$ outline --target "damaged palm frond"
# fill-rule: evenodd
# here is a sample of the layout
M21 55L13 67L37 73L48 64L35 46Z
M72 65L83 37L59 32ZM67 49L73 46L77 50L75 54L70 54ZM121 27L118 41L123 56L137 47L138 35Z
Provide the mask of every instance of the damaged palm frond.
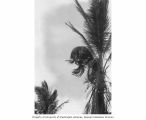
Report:
M89 62L89 61L93 60L93 57L91 53L87 47L83 46L79 46L75 48L74 48L71 53L70 60L66 60L70 62L68 63L72 63L70 64L74 63L79 67L75 69L74 69L72 73L74 75L78 77L79 77L84 73L85 69L87 66Z

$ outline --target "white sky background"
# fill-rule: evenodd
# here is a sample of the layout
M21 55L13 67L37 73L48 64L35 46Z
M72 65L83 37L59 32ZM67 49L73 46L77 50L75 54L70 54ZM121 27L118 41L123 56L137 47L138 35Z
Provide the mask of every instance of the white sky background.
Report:
M80 30L82 30L83 23L81 15L78 13L75 7L73 0L36 0L35 7L35 61L35 65L36 85L40 85L41 81L46 80L51 89L58 89L59 99L60 101L67 100L69 99L69 103L64 105L64 106L60 111L59 113L64 114L79 114L83 113L86 101L85 100L85 87L86 87L83 83L83 77L79 79L71 74L72 70L77 66L65 62L65 60L69 59L70 55L71 52L73 48L83 44L82 41L78 35L77 35L72 31L65 24L65 22L70 21ZM81 5L86 9L87 7L87 0L80 0Z

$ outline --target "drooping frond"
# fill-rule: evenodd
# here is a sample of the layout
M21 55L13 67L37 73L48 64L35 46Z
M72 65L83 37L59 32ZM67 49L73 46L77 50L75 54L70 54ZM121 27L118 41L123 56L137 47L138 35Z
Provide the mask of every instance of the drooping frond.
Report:
M71 53L70 60L67 60L71 63L75 63L78 67L79 68L74 69L72 73L72 74L77 76L80 77L84 72L85 67L88 65L89 61L93 60L93 57L91 53L87 47L83 46L79 46L75 48L74 48Z
M83 74L85 70L85 66L78 66L78 68L77 68L72 71L72 75L74 75L78 77L81 77Z
M76 47L72 50L70 58L72 60L76 63L74 64L81 66L79 65L83 65L83 66L88 64L90 60L93 60L93 57L88 48L84 46L79 46L77 47Z

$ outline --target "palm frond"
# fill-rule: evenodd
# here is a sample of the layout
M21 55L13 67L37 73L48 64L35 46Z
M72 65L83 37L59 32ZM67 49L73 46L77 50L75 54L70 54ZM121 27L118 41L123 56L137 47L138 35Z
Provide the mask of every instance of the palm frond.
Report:
M78 77L81 77L84 72L84 68L85 70L84 66L79 66L79 67L73 70L72 73L74 75Z
M90 45L88 41L81 32L74 27L72 23L68 22L69 23L64 23L76 33L83 39L83 41L87 47L88 47L90 51L93 56L96 56L96 53L94 53L94 50L93 50L91 45Z
M58 102L57 98L58 94L57 95L57 90L54 90L53 92L49 89L46 81L43 81L41 87L36 86L35 89L35 93L37 94L37 98L38 98L36 102L35 103L35 114L54 114L56 113L58 109L57 110L58 106ZM64 104L67 103L66 101Z
M38 97L38 101L40 102L41 101L47 102L47 101L49 97L49 96L48 92L44 89L43 89L40 87L35 87L35 91Z
M104 39L108 39L106 41L106 45L105 45L103 53L105 54L107 52L111 50L111 33L108 34L110 35L106 36L108 37Z
M108 58L105 63L104 68L105 70L105 66L107 70L108 67L106 67L107 63L111 60L111 54L112 56L111 52Z
M78 66L77 68L73 70L72 74L78 77L80 77L84 72L85 68L88 64L90 60L93 60L93 57L91 53L87 47L83 46L79 46L77 47L76 47L73 49L71 53L70 60L68 60L71 64L74 63Z
M46 89L47 90L48 90L48 86L46 82L47 81L42 81L41 85L42 83L42 88Z
M90 114L91 112L90 113L92 106L90 98L86 104L84 111L85 114Z
M95 88L94 86L91 91L89 92L91 92L90 95L89 99L85 107L84 112L86 114L91 114L91 109L92 111L93 103L92 105L93 101L92 103L94 93L96 89Z
M76 7L79 12L83 17L86 21L88 18L87 19L88 16L87 15L78 1L79 0L74 0L76 5Z
M59 101L54 101L53 103L48 106L47 111L45 114L55 114L55 112L54 111L57 106L58 102Z
M96 50L100 53L102 53L105 49L105 47L107 43L107 36L109 36L110 22L110 20L108 16L108 5L109 1L107 0L92 0L91 3L90 8L87 13L90 20L90 27L86 21L85 22L85 26L86 28L85 33L86 33L88 38L87 38L91 45L92 43L96 48Z
M49 99L52 101L55 101L56 100L58 95L57 90L54 90L54 91L51 95Z
M47 103L48 105L48 106L55 103L57 100L57 95L58 97L57 90L54 90L54 92L50 94L50 96Z
M92 26L90 24L90 20L88 15L84 10L78 1L79 0L74 0L76 5L76 7L79 12L85 20L88 26L88 28L89 26L91 30L92 28Z
M55 111L55 113L61 109L63 108L61 107L65 106L63 105L69 102L69 100L66 101L62 103L58 106L56 108L54 111Z
M46 113L44 112L46 111L48 106L48 102L49 96L47 91L43 88L39 87L35 87L35 91L37 95L38 98L37 103L38 104L36 110L37 108L40 114Z

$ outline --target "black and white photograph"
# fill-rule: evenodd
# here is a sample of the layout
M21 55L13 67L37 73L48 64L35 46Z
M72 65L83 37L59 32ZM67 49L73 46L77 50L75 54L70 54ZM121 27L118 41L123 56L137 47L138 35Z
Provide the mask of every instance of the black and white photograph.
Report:
M145 120L146 97L145 93L146 89L146 46L146 35L145 31L146 25L146 0L4 0L0 2L0 88L0 119L3 120L73 120L99 120L103 119L110 120Z
M35 88L35 94L34 113L37 114L112 114L112 109L111 100L112 96L111 87L112 85L110 73L111 55L112 57L111 48L112 34L111 27L110 4L110 0L42 0L35 0Z

